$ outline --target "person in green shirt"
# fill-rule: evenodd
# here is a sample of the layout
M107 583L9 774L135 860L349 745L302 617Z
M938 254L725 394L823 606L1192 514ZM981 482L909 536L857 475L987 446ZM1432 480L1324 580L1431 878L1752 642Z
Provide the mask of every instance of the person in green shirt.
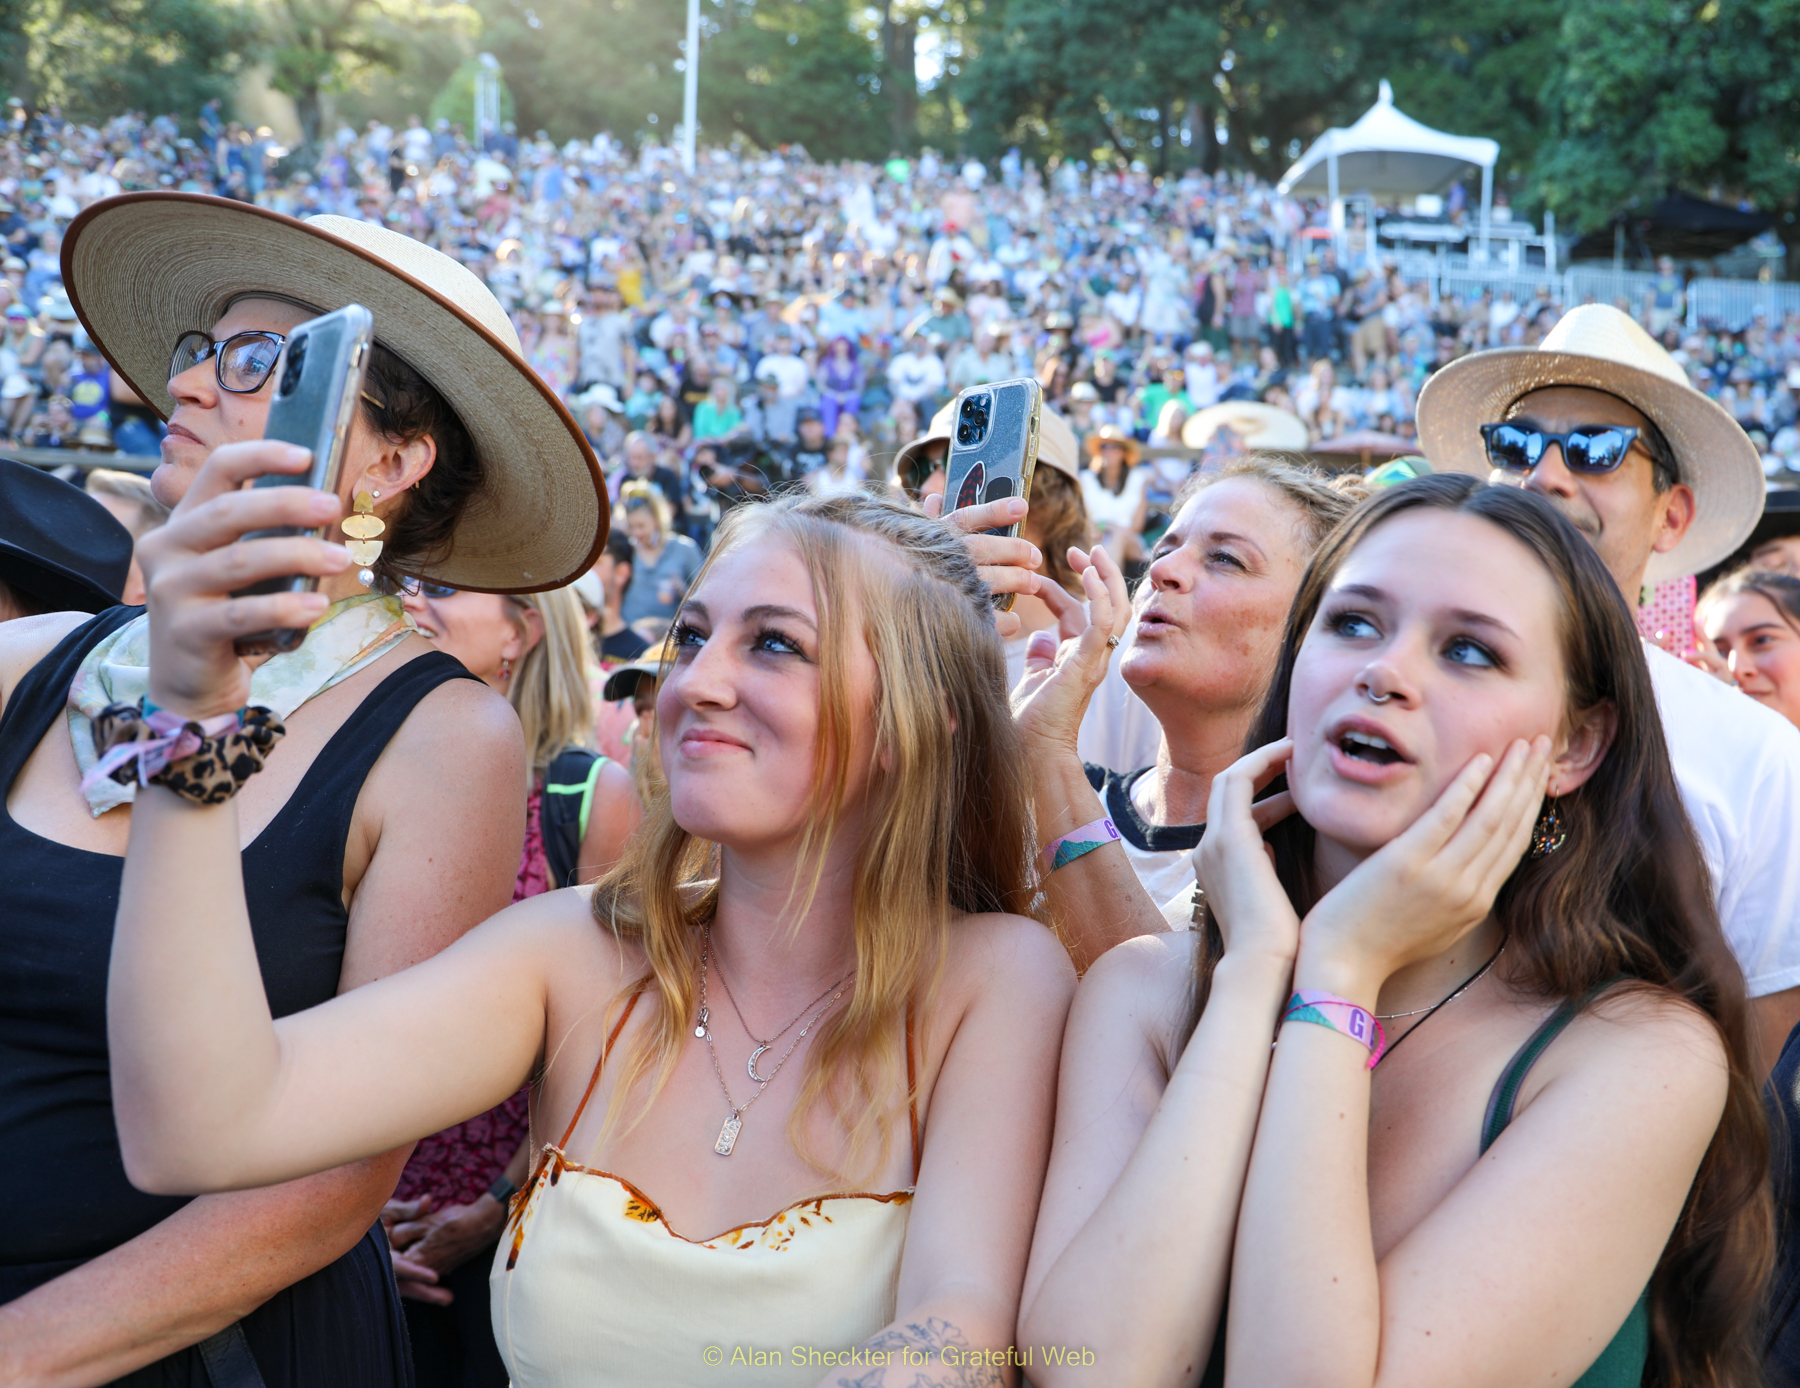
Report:
M1140 422L1145 429L1153 429L1161 417L1164 406L1172 400L1179 401L1190 414L1197 412L1198 407L1186 393L1184 368L1176 362L1165 365L1159 381L1154 381L1142 388L1138 395Z
M735 383L729 377L715 377L710 384L707 396L698 403L693 414L693 436L695 440L732 440L746 432L743 414L737 403Z

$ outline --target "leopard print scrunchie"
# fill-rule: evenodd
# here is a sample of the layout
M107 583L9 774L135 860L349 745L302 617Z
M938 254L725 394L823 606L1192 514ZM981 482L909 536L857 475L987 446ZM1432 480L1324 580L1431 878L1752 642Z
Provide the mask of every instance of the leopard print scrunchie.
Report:
M269 709L252 705L238 714L202 723L178 720L160 709L147 718L141 704L109 704L94 720L95 739L106 774L122 784L161 784L200 805L216 805L232 797L250 777L260 771L270 750L286 734L284 725ZM152 763L161 764L146 775ZM109 756L118 748L122 757Z

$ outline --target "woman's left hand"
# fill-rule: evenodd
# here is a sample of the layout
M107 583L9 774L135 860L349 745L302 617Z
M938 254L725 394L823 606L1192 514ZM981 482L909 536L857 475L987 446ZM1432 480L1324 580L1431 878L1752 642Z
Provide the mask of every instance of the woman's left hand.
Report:
M1016 497L964 508L943 516L944 496L939 494L924 499L923 512L932 519L943 518L948 526L959 532L981 578L993 593L1037 594L1043 585L1034 570L1041 564L1041 553L1027 540L983 533L1023 523L1028 511L1028 502ZM1013 612L995 612L996 628L1002 639L1011 640L1020 630L1020 618Z
M1497 893L1523 856L1545 793L1551 754L1551 738L1542 734L1532 742L1514 741L1495 769L1488 753L1476 756L1411 826L1360 864L1316 904L1302 922L1296 986L1324 988L1371 1007L1382 984L1400 968L1443 952L1488 917Z

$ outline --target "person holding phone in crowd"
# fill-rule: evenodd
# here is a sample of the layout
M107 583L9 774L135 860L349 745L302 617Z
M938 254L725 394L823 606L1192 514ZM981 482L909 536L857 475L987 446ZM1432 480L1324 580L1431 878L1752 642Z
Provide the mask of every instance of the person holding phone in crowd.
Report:
M402 1320L378 1217L408 1152L400 1141L299 1179L192 1199L133 1186L117 1147L105 1026L106 955L124 885L124 856L143 790L98 772L97 734L155 716L148 664L160 613L178 601L223 618L213 649L230 668L227 713L255 704L287 726L281 760L248 781L217 851L247 895L249 986L279 1014L298 1012L429 957L507 901L517 874L527 780L518 719L501 697L416 633L395 595L406 575L495 590L544 588L585 571L605 531L607 505L595 460L574 423L529 371L500 304L460 263L391 230L331 216L304 223L238 202L176 193L137 193L96 203L72 223L64 248L65 281L89 333L135 390L169 418L153 492L174 514L139 545L152 607L34 618L0 626L0 782L8 792L0 827L0 1047L0 1171L15 1190L31 1190L0 1229L0 1382L186 1385L220 1374L235 1382L398 1386L410 1381ZM307 451L260 440L284 337L302 322L353 301L374 311L375 340L336 495L294 485L244 489L256 476L304 473ZM306 538L238 540L264 526L338 529L360 494L383 535L366 587L340 544ZM232 637L274 625L309 629L297 651L247 663L233 654ZM231 590L296 571L320 575L319 592L233 600Z

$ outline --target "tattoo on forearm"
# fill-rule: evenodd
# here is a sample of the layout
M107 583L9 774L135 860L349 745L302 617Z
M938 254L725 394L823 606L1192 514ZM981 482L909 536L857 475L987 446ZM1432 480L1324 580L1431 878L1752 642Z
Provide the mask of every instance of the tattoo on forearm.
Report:
M941 1318L931 1318L923 1324L910 1324L881 1332L860 1347L885 1360L858 1377L840 1377L835 1388L1001 1388L1004 1382L1002 1365L1019 1362L1011 1346L1000 1349L972 1348L962 1330Z

